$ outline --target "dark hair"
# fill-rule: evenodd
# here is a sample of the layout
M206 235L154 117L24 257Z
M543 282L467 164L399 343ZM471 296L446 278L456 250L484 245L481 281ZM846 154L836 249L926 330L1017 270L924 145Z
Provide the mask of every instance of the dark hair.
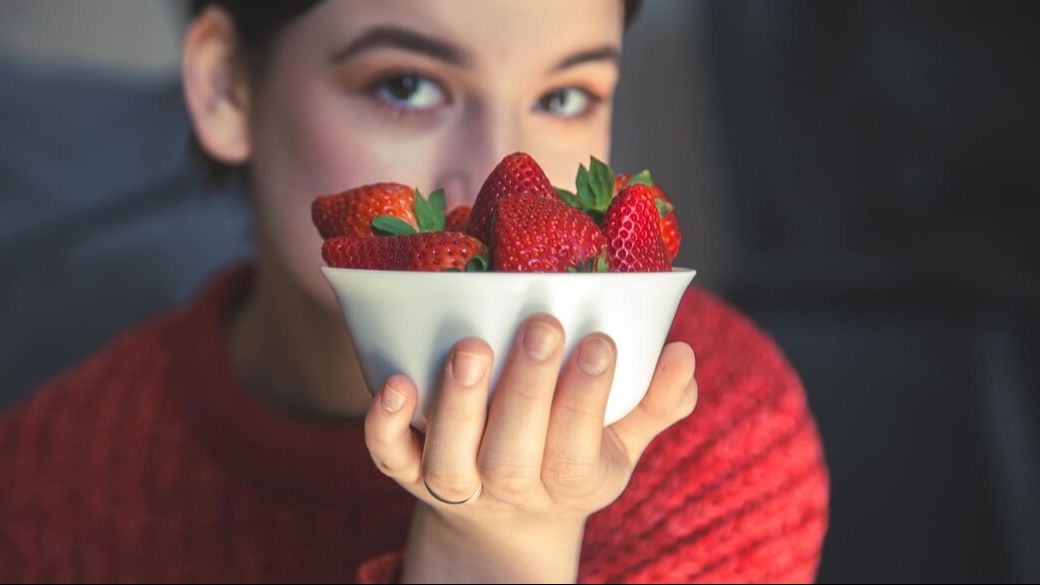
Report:
M272 2L258 2L254 0L191 0L191 14L196 15L209 6L216 6L224 9L233 21L243 53L241 57L249 75L254 81L263 75L263 68L269 57L273 42L281 30L293 20L317 5L324 0L276 0ZM193 138L192 148L207 168L211 181L216 184L223 182L234 167L216 161L207 156ZM624 5L624 22L626 29L634 19L643 0L622 0Z

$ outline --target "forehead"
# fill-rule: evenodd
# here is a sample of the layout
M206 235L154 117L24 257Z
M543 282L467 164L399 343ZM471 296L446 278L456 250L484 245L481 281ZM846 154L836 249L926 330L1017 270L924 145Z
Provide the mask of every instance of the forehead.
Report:
M306 39L316 49L330 56L355 38L375 27L388 26L407 28L450 43L468 55L475 69L540 68L548 69L567 53L605 46L620 47L623 27L623 4L620 0L330 0L320 4L293 25L295 37Z

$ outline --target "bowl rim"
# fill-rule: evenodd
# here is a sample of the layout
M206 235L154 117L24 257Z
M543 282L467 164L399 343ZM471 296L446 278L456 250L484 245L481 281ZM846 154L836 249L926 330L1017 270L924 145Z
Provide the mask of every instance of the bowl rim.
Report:
M662 278L666 278L679 275L695 277L698 271L692 268L678 267L673 266L671 272L583 272L565 273L543 272L454 272L444 271L440 272L424 271L391 270L371 269L341 268L331 267L326 265L321 267L322 273L367 273L399 276L404 275L420 276L428 278L443 276L453 277L463 274L485 278L514 278L521 277L556 278L560 277L577 278L588 278L592 277L603 278L640 276Z

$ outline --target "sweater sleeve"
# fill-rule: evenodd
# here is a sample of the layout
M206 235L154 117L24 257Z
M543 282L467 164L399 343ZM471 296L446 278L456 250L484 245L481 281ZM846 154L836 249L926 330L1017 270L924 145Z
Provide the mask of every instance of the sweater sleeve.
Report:
M799 378L773 343L745 319L717 299L693 290L685 298L668 339L690 342L698 357L699 404L694 414L661 434L644 454L622 498L588 520L579 580L587 583L650 582L813 582L827 525L828 477L821 444Z

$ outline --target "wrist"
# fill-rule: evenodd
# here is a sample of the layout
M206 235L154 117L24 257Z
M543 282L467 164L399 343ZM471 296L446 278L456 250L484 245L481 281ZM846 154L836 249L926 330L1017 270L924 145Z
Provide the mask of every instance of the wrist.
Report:
M528 519L518 522L504 520L491 526L468 523L464 516L450 517L420 502L413 516L402 572L402 582L407 583L453 582L464 583L531 582L572 583L576 581L585 524L584 519L570 519L535 521Z

